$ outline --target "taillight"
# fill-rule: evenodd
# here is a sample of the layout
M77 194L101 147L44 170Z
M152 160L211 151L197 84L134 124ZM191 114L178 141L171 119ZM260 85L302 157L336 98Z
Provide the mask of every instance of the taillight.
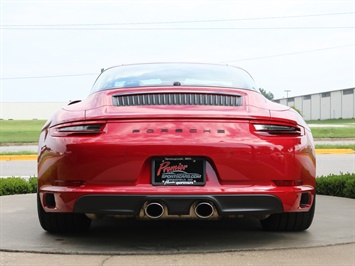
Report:
M263 135L302 135L302 131L301 127L295 126L286 125L272 124L262 124L257 123L252 125L255 133Z
M101 122L85 122L81 123L72 123L64 124L51 128L51 135L54 136L65 136L86 135L92 135L104 133L105 123Z
M60 132L72 132L79 133L77 132L83 133L87 133L91 134L92 133L100 133L102 125L103 124L91 124L87 125L83 125L69 126L61 127L57 130Z

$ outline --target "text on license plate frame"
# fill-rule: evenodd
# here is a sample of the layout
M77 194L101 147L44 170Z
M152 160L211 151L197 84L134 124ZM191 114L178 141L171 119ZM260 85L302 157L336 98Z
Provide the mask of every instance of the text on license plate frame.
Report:
M158 186L202 186L206 184L206 159L199 157L187 157L189 156L173 157L167 156L165 157L154 157L151 162L152 168L151 179L152 177L152 184Z

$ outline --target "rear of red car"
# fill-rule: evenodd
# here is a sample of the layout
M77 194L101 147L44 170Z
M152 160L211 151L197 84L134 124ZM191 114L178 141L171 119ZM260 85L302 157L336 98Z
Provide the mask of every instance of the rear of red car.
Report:
M90 219L103 216L126 217L135 217L143 219L218 219L223 217L234 218L251 215L261 220L263 227L268 230L306 230L310 225L314 214L315 198L315 157L312 136L308 127L297 113L285 106L278 105L267 100L256 91L251 89L210 86L184 86L181 81L177 81L171 86L144 86L131 83L130 87L111 85L95 91L83 102L70 105L59 111L44 127L40 137L38 165L38 209L40 222L44 229L51 232L73 231L88 228ZM149 81L157 79L154 75Z

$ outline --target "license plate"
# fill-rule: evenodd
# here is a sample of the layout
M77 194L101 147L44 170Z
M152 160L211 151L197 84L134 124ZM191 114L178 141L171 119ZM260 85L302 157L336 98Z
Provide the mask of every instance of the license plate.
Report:
M205 171L205 161L203 158L191 157L161 157L157 158L152 158L152 185L173 186L192 186L205 185Z

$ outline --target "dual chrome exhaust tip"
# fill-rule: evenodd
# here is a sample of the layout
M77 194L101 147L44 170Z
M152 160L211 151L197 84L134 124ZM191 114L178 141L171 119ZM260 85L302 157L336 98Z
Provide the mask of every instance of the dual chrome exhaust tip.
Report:
M157 202L153 202L148 204L147 205L144 209L145 214L150 218L154 219L158 219L158 218L162 217L165 211L164 206L161 204Z
M211 204L207 202L199 202L194 209L194 212L196 216L202 219L206 219L210 218L214 214L215 210L214 206Z
M216 210L213 204L208 202L199 202L192 205L194 215L199 218L202 219L207 219L213 216L216 212ZM143 207L145 215L150 218L152 219L156 219L160 218L164 215L166 211L166 207L162 204L158 202L150 202ZM194 217L190 215L189 215L188 216L192 218ZM165 216L169 218L169 215Z

